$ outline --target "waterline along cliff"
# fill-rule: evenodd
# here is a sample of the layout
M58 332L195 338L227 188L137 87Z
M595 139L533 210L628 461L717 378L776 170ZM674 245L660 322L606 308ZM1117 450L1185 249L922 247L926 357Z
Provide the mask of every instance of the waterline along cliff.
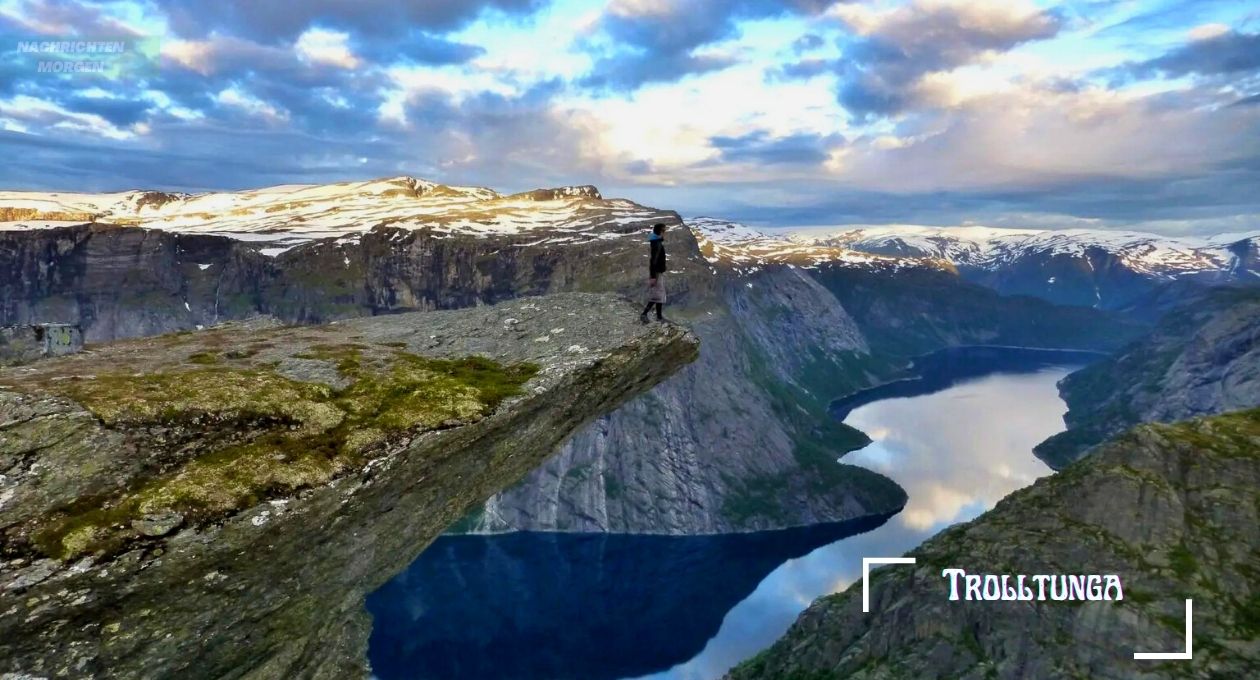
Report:
M22 677L338 678L366 676L365 646L370 623L362 605L365 595L402 569L451 522L532 470L577 428L663 380L697 357L698 341L681 325L640 326L628 304L610 295L567 293L463 310L397 314L308 327L284 327L260 321L90 347L83 353L0 370L0 674Z

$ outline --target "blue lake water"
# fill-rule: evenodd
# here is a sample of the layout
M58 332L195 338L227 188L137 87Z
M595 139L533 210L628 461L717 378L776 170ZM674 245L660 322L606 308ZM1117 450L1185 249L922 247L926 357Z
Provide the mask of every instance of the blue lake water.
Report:
M375 621L368 654L375 674L382 679L423 678L616 679L705 680L716 677L777 639L813 599L848 587L859 576L862 556L898 556L951 524L975 518L1007 494L1052 471L1030 454L1033 445L1062 430L1063 405L1055 385L1060 378L1096 357L1088 354L999 348L964 348L934 354L919 361L921 379L888 385L833 403L833 414L870 435L874 443L845 457L844 462L874 469L896 480L910 495L905 509L895 517L755 534L691 537L527 533L440 538L403 573L368 598Z

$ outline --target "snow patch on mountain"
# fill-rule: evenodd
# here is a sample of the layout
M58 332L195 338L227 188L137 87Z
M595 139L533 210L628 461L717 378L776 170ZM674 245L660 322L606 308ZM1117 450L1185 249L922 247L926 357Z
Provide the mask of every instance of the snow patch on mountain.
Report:
M0 230L38 229L95 222L187 233L220 235L243 241L266 241L265 254L274 255L311 240L366 232L377 226L430 230L443 236L537 234L554 240L563 234L571 244L634 234L634 227L665 219L673 222L672 215L623 200L605 200L594 186L559 187L505 196L487 188L448 186L409 176L321 185L285 185L245 191L185 194L139 191L104 194L49 192L0 192Z
M940 258L957 266L996 271L1033 256L1089 258L1093 255L1112 255L1132 271L1159 278L1175 278L1185 274L1207 272L1228 272L1239 260L1230 247L1243 241L1260 242L1260 231L1207 237L1171 237L1141 232L1079 229L1057 230L1031 230L978 227L899 226L810 228L789 233L788 239L836 246L885 255Z
M696 217L685 221L697 239L702 254L711 264L724 266L737 274L751 274L768 265L776 264L809 269L830 265L896 269L905 266L936 266L921 258L901 258L863 252L834 244L802 238L794 234L759 229L731 221L708 217Z

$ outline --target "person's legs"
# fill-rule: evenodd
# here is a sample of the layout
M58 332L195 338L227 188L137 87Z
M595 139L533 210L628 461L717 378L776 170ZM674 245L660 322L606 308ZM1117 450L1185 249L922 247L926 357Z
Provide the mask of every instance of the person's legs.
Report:
M655 305L655 312L657 321L663 319L662 309L663 311L663 303L656 302Z
M649 301L644 309L641 314L641 316L645 316L652 310L654 305L658 306L660 304Z

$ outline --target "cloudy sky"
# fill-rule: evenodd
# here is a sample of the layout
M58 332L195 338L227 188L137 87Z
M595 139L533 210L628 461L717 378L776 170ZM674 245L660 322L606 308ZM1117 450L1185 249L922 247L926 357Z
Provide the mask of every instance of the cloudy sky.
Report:
M0 188L82 190L160 188L196 191L401 175L511 190L579 183L687 215L716 215L768 226L893 223L1136 228L1174 234L1260 230L1260 4L1230 0L898 0L863 2L816 0L154 0L0 0ZM40 73L40 62L83 58L22 50L24 42L76 39L125 42L127 52L101 72Z

